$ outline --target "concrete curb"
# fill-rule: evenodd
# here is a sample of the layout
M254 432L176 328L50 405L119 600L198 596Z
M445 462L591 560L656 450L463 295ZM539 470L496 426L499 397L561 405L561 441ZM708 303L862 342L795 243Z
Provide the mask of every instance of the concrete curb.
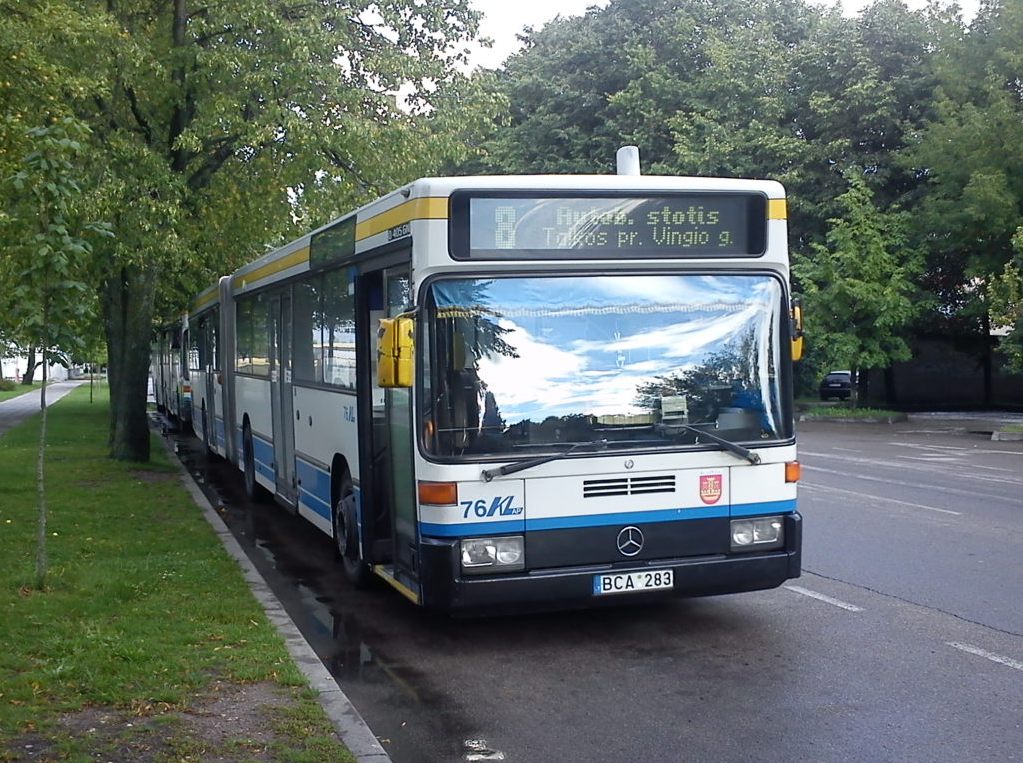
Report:
M255 597L263 607L269 619L284 639L289 652L313 690L319 693L319 701L341 739L359 763L391 763L391 759L369 727L313 650L263 578L177 456L165 438L161 437L161 441L182 474L183 484L221 541L228 553L240 566L244 577Z
M991 437L992 441L1023 441L1023 432L1015 432L993 431Z
M870 424L888 424L899 423L908 421L908 416L905 414L898 414L893 416L877 417L851 417L811 416L801 415L797 418L799 422L855 423Z

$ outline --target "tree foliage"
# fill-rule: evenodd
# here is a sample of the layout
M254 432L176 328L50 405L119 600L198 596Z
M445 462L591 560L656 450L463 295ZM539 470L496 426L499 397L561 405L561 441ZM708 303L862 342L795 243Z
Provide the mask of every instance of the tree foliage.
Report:
M1018 373L1023 373L1023 227L1017 230L1013 240L1016 256L1006 264L1002 272L993 278L988 286L987 295L990 305L992 326L1008 332L999 340L1000 348L1007 358L1011 369Z
M28 86L8 103L25 125L46 125L67 113L91 127L93 138L81 162L88 172L88 206L97 219L109 220L117 236L96 247L93 276L100 296L109 352L112 454L118 458L146 459L149 441L144 410L150 324L183 308L188 298L220 275L290 237L467 151L472 132L486 122L493 96L459 73L453 64L465 58L465 44L476 35L477 15L464 0L436 4L405 0L327 0L298 4L276 0L233 0L202 4L193 0L45 1L35 4L0 2L16 19L0 36L2 50L29 50L30 63L10 55L0 77L24 76L23 67L46 86ZM453 122L435 107L456 99L478 117Z
M621 0L604 10L592 10L582 19L560 19L529 35L525 51L508 60L501 87L511 105L510 125L497 131L487 146L488 167L502 171L539 172L605 172L611 170L615 150L625 142L639 145L650 174L768 177L782 181L790 191L790 232L797 249L823 240L828 220L838 211L834 201L844 190L843 171L852 165L867 168L869 183L887 205L920 182L911 170L894 161L912 129L922 126L935 82L929 66L929 25L935 23L892 0L883 0L853 20L798 0L710 0L681 4L665 0Z
M831 220L825 245L815 244L811 255L797 258L793 269L803 286L807 314L812 317L806 328L807 340L830 368L848 364L856 370L888 367L892 361L909 359L911 352L905 336L907 328L921 306L911 276L916 271L912 249L907 246L907 215L899 212L882 212L876 208L871 192L860 175L850 172L848 176L849 190L838 199L843 211L842 216Z
M507 61L498 83L510 105L506 123L496 124L481 161L467 168L521 172L608 172L620 144L639 144L648 174L768 177L782 181L789 193L789 241L802 262L794 284L839 303L818 305L829 313L822 318L808 309L808 320L828 329L827 354L839 367L864 362L873 367L906 355L910 332L964 335L983 354L992 291L1013 282L1011 237L1023 222L1023 93L1019 74L1023 69L1023 5L1015 0L989 0L968 26L954 4L911 11L900 0L877 0L852 19L804 0L702 0L681 4L665 0L620 0L577 19L559 19L527 33L525 49ZM868 342L835 324L835 315L849 316L849 300L884 274L850 271L840 252L879 252L874 240L855 241L864 219L850 217L850 207L866 209L862 194L869 192L872 221L894 228L875 262L899 282L898 296L916 286L920 305L913 325L905 326L903 311L881 294L889 309L882 320L897 323ZM855 189L847 188L850 168L859 176ZM850 284L825 284L824 276L850 280ZM800 284L801 273L812 274L816 284Z
M44 589L48 568L46 537L47 507L45 487L46 411L46 371L53 353L65 357L81 346L76 328L88 321L95 302L84 279L91 246L85 235L89 232L107 233L105 226L76 220L74 203L81 194L75 163L84 150L81 139L87 136L89 130L72 118L66 117L52 125L28 129L25 141L30 151L21 159L17 171L6 181L7 215L5 219L9 243L5 252L6 270L14 278L5 294L4 313L12 325L15 334L42 351L43 386L40 395L41 421L37 465L38 523L36 569L36 588Z
M927 266L923 283L936 298L936 310L931 319L944 324L947 331L986 333L988 321L985 285L1000 274L1013 255L1012 236L1023 223L1023 89L1019 78L1023 60L1018 40L1023 39L1023 6L1017 2L993 2L984 6L967 34L949 39L934 60L939 83L932 114L902 158L927 184L914 200L914 235L927 252Z

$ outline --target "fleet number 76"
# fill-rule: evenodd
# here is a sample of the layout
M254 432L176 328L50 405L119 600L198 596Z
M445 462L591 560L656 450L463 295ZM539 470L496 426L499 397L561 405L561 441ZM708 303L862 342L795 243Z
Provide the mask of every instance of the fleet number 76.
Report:
M514 496L496 496L490 501L481 498L474 501L461 501L459 505L463 507L463 518L468 518L471 513L480 519L499 515L504 516L522 514L522 507L512 507Z

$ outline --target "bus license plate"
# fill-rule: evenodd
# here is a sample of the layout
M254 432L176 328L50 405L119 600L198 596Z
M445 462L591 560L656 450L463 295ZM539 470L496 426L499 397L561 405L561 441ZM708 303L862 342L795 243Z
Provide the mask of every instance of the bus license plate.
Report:
M674 579L672 570L653 570L620 574L602 574L593 576L593 595L601 595L629 593L669 589L673 588Z

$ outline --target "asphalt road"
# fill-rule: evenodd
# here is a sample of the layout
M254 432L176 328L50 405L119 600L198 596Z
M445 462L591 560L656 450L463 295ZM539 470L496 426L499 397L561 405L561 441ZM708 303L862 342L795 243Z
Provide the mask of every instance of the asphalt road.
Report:
M1009 761L1023 758L1023 443L995 443L944 423L902 426L806 425L799 431L805 474L800 503L805 518L804 577L773 591L616 609L460 621L419 611L384 585L356 592L343 579L327 538L274 506L245 506L238 475L221 464L207 470L212 498L305 634L397 762L492 761Z
M1023 442L996 442L969 430L986 428L982 422L914 419L909 423L886 428L866 425L804 425L800 434L800 460L805 464L799 507L807 519L803 566L806 571L847 582L1019 636L1023 635Z

